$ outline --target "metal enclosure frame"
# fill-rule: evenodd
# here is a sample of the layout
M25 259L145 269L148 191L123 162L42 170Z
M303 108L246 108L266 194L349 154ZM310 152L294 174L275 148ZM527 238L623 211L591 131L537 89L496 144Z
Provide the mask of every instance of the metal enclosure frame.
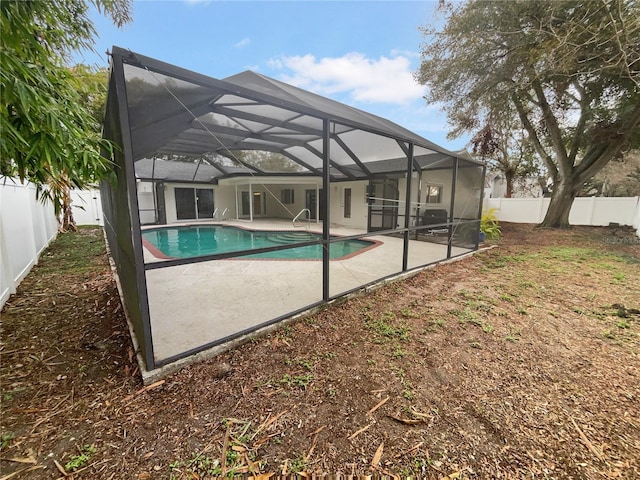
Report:
M471 168L482 195L485 171L483 164L445 149L389 121L250 72L245 72L224 81L202 75L119 48L113 47L104 135L117 145L113 160L115 165L114 179L101 184L106 235L122 288L121 295L148 371L236 338L374 283L370 282L332 296L330 288L330 245L351 237L331 238L331 186L339 182L358 181L385 178L390 174L405 181L403 223L395 228L379 230L375 234L401 236L403 243L401 272L381 277L376 281L421 267L411 267L408 262L410 239L426 232L429 227L420 224L420 188L423 172L444 168L452 172L449 214L447 225L447 258L452 258L453 233L458 225L467 224L478 233L481 210L457 217L454 213L456 206L456 185L460 168ZM229 156L231 149L255 149L278 152L300 165L303 171L286 175L314 176L322 179L320 200L325 206L322 227L322 287L321 300L254 326L160 360L154 354L146 272L158 269L244 256L247 251L145 263L136 182L136 162L158 152L168 155L177 154L182 148L184 155L201 155L191 179L195 182L197 175L210 174L209 183L215 185L222 179L241 177L276 177L283 172L269 172L240 161L240 166L230 167L214 160L213 154ZM360 157L348 139L361 133L383 139L392 139L403 153L402 157L382 158L370 162ZM189 106L171 91L170 81L159 82L155 92L145 92L132 78L144 87L144 80L155 76L192 87L194 102ZM206 125L202 119L223 115L236 120L224 125L216 124ZM151 174L155 189L172 179L156 177L155 159ZM300 115L292 120L267 116L270 111L279 115L287 111ZM288 249L292 247L278 246L250 250L251 254ZM242 131L243 125L263 124L262 129ZM416 215L411 213L412 198L418 199ZM268 113L258 115L248 111L250 106ZM221 105L216 103L225 98L238 99ZM469 250L478 249L477 234ZM316 165L311 165L306 156L319 159ZM417 197L413 193L413 179L417 179ZM305 122L321 125L320 129L307 126ZM127 68L140 76L127 76ZM300 246L319 243L313 241L295 245ZM175 98L175 103L160 86ZM340 153L348 160L338 160ZM207 158L207 169L201 158ZM166 221L165 211L160 218ZM353 235L361 239L367 235Z

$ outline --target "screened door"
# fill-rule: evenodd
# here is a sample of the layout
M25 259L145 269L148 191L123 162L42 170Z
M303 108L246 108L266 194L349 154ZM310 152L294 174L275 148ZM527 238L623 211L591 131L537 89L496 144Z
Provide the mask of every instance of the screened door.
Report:
M397 226L398 203L399 195L397 179L381 179L379 180L371 180L369 186L369 214L368 222L369 226L368 230L373 231L393 229Z

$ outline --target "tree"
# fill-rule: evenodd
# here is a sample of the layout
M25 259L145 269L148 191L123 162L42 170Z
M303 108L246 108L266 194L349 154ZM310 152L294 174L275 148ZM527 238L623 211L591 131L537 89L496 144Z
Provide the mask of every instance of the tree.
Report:
M584 188L580 195L592 195L610 197L632 197L640 195L640 150L634 150L625 153L620 160L616 159L613 160L589 181L585 183Z
M553 183L551 202L542 226L566 228L573 200L583 184L626 148L640 143L640 5L637 0L607 0L550 2L546 0L487 1L473 0L456 7L447 6L447 21L442 33L428 28L423 32L433 40L423 46L421 67L415 78L430 88L428 101L441 102L457 132L477 132L491 119L515 109L529 140L544 164Z
M90 109L83 99L83 84L66 64L75 50L91 48L96 33L88 15L88 6L85 0L26 1L2 0L0 4L0 86L2 94L0 105L0 176L17 177L22 181L29 181L36 185L38 194L44 200L52 200L57 214L62 211L65 191L72 187L82 188L108 175L111 170L111 162L100 155L100 148L111 151L112 145L101 137ZM107 15L119 26L130 21L130 0L90 0L101 13Z
M274 172L283 173L304 171L304 167L296 163L292 160L279 153L266 151L254 150L237 150L230 152L236 160L232 160L233 166L253 166L261 170L268 172Z
M106 101L109 77L109 70L103 67L97 68L81 64L78 64L71 68L72 74L78 82L80 88L79 93L81 100L86 106L90 113L93 121L91 128L100 133L102 129L102 125L106 107Z
M513 194L514 182L519 179L523 180L533 176L539 177L541 169L533 147L526 137L526 134L519 125L519 121L513 117L504 116L489 121L470 141L473 154L487 163L489 171L503 173L506 183L505 198L511 198Z
M103 118L105 113L109 71L105 68L95 69L91 67L79 64L70 69L77 84L79 100L89 111L92 122L84 126L90 135L101 135ZM56 178L48 183L59 199L59 218L61 231L76 230L76 225L73 215L70 183L63 181L56 185ZM66 174L62 174L61 178L66 179Z

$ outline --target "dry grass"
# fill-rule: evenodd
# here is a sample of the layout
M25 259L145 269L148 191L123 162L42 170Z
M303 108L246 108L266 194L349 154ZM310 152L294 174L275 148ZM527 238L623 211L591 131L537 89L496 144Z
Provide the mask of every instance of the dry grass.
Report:
M151 479L187 479L239 474L387 474L436 478L640 478L640 364L638 360L640 324L640 247L626 229L578 228L561 232L535 230L528 226L503 225L505 236L497 248L454 264L445 265L336 306L207 362L188 367L166 379L143 389L139 381L120 306L102 247L86 249L83 242L99 245L99 229L62 235L2 312L2 476L18 473L12 478L59 478L75 467L74 478ZM72 252L82 249L82 263Z

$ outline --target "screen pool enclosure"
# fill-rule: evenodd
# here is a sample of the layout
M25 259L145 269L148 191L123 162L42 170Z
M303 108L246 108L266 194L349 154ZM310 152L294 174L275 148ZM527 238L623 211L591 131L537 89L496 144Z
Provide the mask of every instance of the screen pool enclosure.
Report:
M476 250L485 167L462 153L450 152L392 122L248 70L220 81L114 46L103 135L118 145L113 154L115 176L101 185L106 235L118 276L121 294L144 368L152 375L165 365L175 365L197 353L223 348L275 323L391 277ZM191 235L183 234L177 226L190 226ZM200 246L188 245L196 236ZM260 240L266 234L272 241Z

